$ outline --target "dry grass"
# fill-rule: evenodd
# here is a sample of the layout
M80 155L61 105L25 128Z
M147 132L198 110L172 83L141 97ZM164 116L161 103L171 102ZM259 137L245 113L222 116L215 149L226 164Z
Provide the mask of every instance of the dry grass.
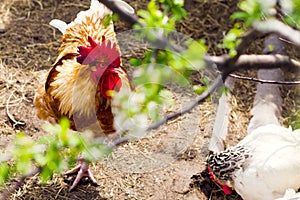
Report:
M10 199L156 199L205 199L204 195L196 188L190 188L191 176L204 169L204 162L208 152L207 148L213 125L216 107L210 100L201 105L191 114L174 121L152 133L142 140L129 143L120 148L108 158L91 166L99 185L97 188L88 181L83 181L74 192L68 193L68 186L75 178L62 175L57 175L46 184L42 185L37 177L29 178L23 187L12 195ZM49 21L54 18L63 19L69 23L80 10L87 9L89 1L72 0L48 0L5 0L0 9L0 125L0 146L2 151L10 140L11 141L17 131L23 131L35 138L45 134L41 129L42 122L36 116L33 104L34 93L40 82L40 76L46 73L54 61L59 44L60 34L48 25ZM217 44L221 42L223 35L232 25L229 19L230 13L236 10L236 0L221 1L214 0L212 1L197 1L197 7L189 7L189 17L178 26L179 31L196 39L204 38L209 46L209 52L215 56L224 53L224 49L218 49ZM253 83L238 81L231 102L233 108L227 143L232 146L244 137L250 116L249 112L252 105L255 88ZM293 105L294 92L287 89L285 101L289 108L284 110L284 117L288 116ZM125 66L128 66L128 59L133 56L141 56L144 49L125 52L124 58ZM175 99L179 106L183 106L194 97L178 94ZM129 3L136 9L145 8L148 1L130 0ZM119 33L128 29L124 22L118 20L115 30ZM251 44L248 52L261 52L261 42ZM238 197L225 197L219 193L214 193L213 199L233 199ZM26 123L23 125L16 125L17 121ZM242 72L255 76L254 72ZM189 137L188 133L192 133Z
M5 0L4 1L1 5L0 8L0 31L3 31L5 28L7 23L8 24L9 24L11 20L12 15L10 11L10 9L12 5L14 2L15 1Z

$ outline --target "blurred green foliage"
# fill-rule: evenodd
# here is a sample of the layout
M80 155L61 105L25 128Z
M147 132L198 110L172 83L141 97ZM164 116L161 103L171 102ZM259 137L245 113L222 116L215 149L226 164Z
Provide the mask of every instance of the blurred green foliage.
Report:
M50 134L40 138L36 141L26 134L21 132L17 134L13 143L9 146L9 150L4 153L0 154L0 183L3 184L10 176L17 175L25 176L31 172L36 168L41 168L40 176L43 182L44 182L50 179L54 173L58 173L73 165L80 156L82 158L90 162L100 159L111 152L111 149L99 143L95 143L87 140L87 135L92 134L87 132L80 133L73 131L69 128L69 122L67 119L63 118L58 125L45 124L44 128Z

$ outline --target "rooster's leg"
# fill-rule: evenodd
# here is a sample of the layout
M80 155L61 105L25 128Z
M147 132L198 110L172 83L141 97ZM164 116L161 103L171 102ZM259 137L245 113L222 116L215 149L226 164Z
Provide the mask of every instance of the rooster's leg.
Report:
M74 168L66 172L65 174L72 174L78 172L76 178L73 183L69 190L70 191L74 189L82 178L86 176L95 184L97 185L97 182L90 170L87 162L86 161L82 161L81 163Z

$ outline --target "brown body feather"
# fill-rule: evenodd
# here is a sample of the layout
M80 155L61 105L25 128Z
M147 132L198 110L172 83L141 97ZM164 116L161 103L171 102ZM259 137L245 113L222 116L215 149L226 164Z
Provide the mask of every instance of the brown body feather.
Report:
M102 96L98 85L91 79L91 67L88 65L82 65L75 60L78 55L78 46L88 46L88 36L100 44L103 35L108 39L116 43L115 34L112 21L107 27L102 24L105 16L101 11L93 12L84 11L87 12L80 16L80 20L75 21L66 30L61 39L61 45L58 52L58 56L52 68L48 73L44 83L39 88L36 94L35 101L38 117L49 121L53 123L58 121L65 116L70 120L72 128L76 130L91 126L98 123L102 129L101 133L108 134L115 131L114 124L114 116L112 112L112 102L114 99L107 99ZM120 66L117 70L122 81L122 89L130 90L130 85L126 71Z

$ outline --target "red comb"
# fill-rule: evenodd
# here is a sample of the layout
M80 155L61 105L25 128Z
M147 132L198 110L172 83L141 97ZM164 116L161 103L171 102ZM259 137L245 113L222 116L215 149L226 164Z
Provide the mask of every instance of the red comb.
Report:
M101 67L107 67L111 66L113 67L120 66L120 61L121 63L120 57L120 53L115 42L112 46L112 42L110 40L106 40L105 36L102 36L100 45L89 36L88 37L88 41L90 45L91 46L85 47L87 46L80 46L78 47L78 51L80 55L77 57L77 61L81 64L97 64L97 59L98 60L104 61L104 63L98 63L99 64L105 65Z

